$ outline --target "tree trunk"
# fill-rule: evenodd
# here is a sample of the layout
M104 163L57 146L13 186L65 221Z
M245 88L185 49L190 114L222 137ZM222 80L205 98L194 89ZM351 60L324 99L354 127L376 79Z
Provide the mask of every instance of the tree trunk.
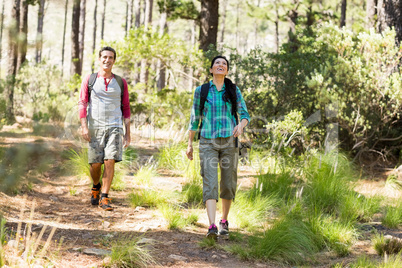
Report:
M239 28L240 22L240 0L237 1L236 12L236 49L239 50L240 44L240 38L239 34L240 32Z
M43 30L44 12L45 0L40 0L38 12L38 23L37 27L36 44L36 58L35 56L36 63L37 63L41 62L42 54L43 34L42 36Z
M126 36L129 30L130 31L133 27L133 20L134 14L133 16L134 6L134 1L132 0L127 0L127 22L126 26L127 30L126 31Z
M376 8L377 4L377 0L367 0L366 7L366 19L367 27L369 28L373 28L375 25L375 15L377 14L377 10Z
M5 0L3 0L2 3L2 7L0 23L0 63L2 60L2 40L3 36L4 20L4 10ZM1 69L1 63L0 66L0 80L1 78L1 72L2 74Z
M67 20L68 4L68 0L66 0L65 5L65 13L64 20L63 33L62 50L62 65L61 63L62 78L64 75L64 64L65 46L66 28L67 24Z
M86 15L86 0L81 0L80 7L80 30L79 47L79 51L80 67L81 72L82 70L84 54L85 35Z
M289 39L289 43L291 43L290 49L291 47L291 52L293 52L297 51L298 47L297 41L297 37L295 31L297 21L298 17L298 12L297 10L300 4L300 1L298 0L293 0L292 5L293 3L293 7L290 11L289 9L287 16L290 27L288 34Z
M141 10L140 5L140 0L134 0L133 9L134 7L135 17L135 27L137 27L137 29L140 25L141 20L140 19Z
M389 27L394 27L396 34L396 41L399 46L402 39L402 0L378 0L378 5L377 9L378 17L377 15L378 21L378 31L381 32Z
M228 2L228 0L224 0L223 3L223 10L222 17L221 28L220 43L222 43L223 45L224 39L225 28L226 20L226 14Z
M104 38L104 29L105 21L106 5L106 0L104 0L103 9L102 15L101 28L101 40L105 39Z
M95 0L94 16L93 17L94 21L93 36L93 44L92 48L93 54L95 54L96 44L96 40L97 22L97 12L98 0ZM94 60L92 60L91 63L91 71L93 74L94 70Z
M219 18L219 0L201 0L200 24L200 34L199 39L200 43L200 47L204 52L208 51L210 45L213 45L216 49L217 41L218 26Z
M145 20L144 23L144 27L147 31L151 26L152 20L152 10L153 0L145 0L145 12L144 16ZM148 85L149 73L149 63L147 59L143 59L142 58L141 63L140 82L145 84ZM145 89L146 93L147 91L147 87Z
M277 54L279 51L279 18L279 5L275 2L275 34L275 48Z
M341 28L345 26L346 24L346 16L347 4L347 0L342 0L341 9L341 13L340 26Z
M158 91L161 91L166 85L166 66L161 62L163 61L159 60L157 62L157 69L159 72L159 77L157 85ZM162 36L167 33L167 14L168 13L165 12L161 13L160 22L159 34Z
M76 74L81 75L81 72L80 65L81 67L79 55L80 56L79 36L80 22L80 0L73 0L72 24L71 35L71 61L70 72L71 76Z
M14 98L14 91L17 62L18 52L18 35L20 20L20 0L14 0L11 15L12 20L11 24L9 28L9 49L8 53L9 57L7 75L7 81L6 86L4 90L4 95L6 107L5 119L9 123L15 122L15 117L13 104Z
M27 41L28 27L28 1L26 0L21 0L20 5L20 17L19 38L19 44L17 64L17 72L22 66L26 60L27 49L28 45Z

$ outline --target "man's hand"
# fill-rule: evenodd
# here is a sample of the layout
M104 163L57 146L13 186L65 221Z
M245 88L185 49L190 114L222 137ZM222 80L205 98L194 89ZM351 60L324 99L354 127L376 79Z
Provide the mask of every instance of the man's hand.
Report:
M189 160L193 160L193 146L189 144L186 151L186 154Z
M89 142L91 141L91 138L89 130L87 126L85 126L83 127L82 125L81 130L81 135L83 138L85 140Z
M129 132L128 134L127 132L124 136L123 147L126 148L130 145L131 139Z

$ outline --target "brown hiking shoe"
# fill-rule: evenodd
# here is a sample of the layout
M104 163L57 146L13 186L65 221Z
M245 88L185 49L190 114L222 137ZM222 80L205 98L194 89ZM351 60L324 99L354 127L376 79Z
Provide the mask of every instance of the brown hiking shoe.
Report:
M94 205L99 205L100 195L100 189L94 188L92 188L91 193L91 204Z
M104 198L100 199L99 203L99 207L103 209L104 210L109 211L113 210L113 207L109 204L111 204L111 199L106 197L102 197Z

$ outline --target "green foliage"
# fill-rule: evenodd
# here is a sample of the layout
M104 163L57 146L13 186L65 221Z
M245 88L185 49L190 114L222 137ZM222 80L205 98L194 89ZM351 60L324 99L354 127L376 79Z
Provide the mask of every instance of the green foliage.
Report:
M61 73L57 66L51 65L45 62L34 65L24 65L19 72L17 76L17 83L15 91L15 111L38 121L48 122L49 121L60 121L64 120L66 113L72 109L78 109L76 105L78 98L77 91L80 87L80 77L74 77L67 83L61 79Z
M159 7L159 9L161 13L163 12L167 13L169 19L171 20L175 20L179 18L190 20L198 20L200 15L200 14L193 1L185 0L158 0L157 3Z
M169 144L160 148L160 150L157 157L158 161L158 164L159 168L167 169L182 173L185 169L186 170L188 164L190 163L185 154L185 151L187 147L187 144L183 143L172 143L174 144Z
M156 165L144 165L143 167L142 165L135 175L134 180L135 178L136 183L138 183L145 186L151 186L152 184L152 178L157 176L157 172L155 166Z
M203 200L203 192L202 185L195 183L185 183L187 184L183 185L182 192L183 198L183 202L190 204L196 204L194 205L201 204L202 204Z
M386 226L390 228L398 228L401 224L402 226L402 202L400 201L395 205L397 206L389 206L386 208L386 212L385 215L382 220L382 223Z
M213 249L217 247L217 241L216 243L215 239L203 238L202 240L198 242L198 245L203 249Z
M126 189L126 184L124 178L125 172L122 170L118 168L115 171L111 186L111 189L117 191L122 191Z
M138 237L131 237L127 239L116 240L111 249L112 253L110 254L111 260L107 267L123 267L127 268L142 267L147 267L151 264L156 264L152 256L146 246L147 245L138 245L139 239Z

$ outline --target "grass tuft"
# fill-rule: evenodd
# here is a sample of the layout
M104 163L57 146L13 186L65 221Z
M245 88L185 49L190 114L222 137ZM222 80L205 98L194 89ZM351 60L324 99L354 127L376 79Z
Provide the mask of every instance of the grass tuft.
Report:
M383 234L378 234L374 237L373 242L374 248L376 251L378 255L382 256L386 253L387 255L400 253L402 249L402 240L398 238L392 237L386 237L385 238Z
M88 156L87 149L85 148L80 149L82 150L76 151L74 149L70 149L68 152L68 168L77 176L83 177L85 176L90 178L90 166L88 163Z
M157 176L157 172L155 166L156 165L150 164L152 165L147 165L141 166L139 170L137 172L134 178L135 180L138 184L150 187L152 184L152 178Z
M156 263L149 252L145 245L138 245L139 237L131 237L127 239L118 240L112 245L110 257L111 257L111 262L105 267L123 267L127 268L136 267L148 267L148 265Z
M217 248L217 244L215 240L214 239L204 238L202 240L198 242L198 245L203 249L212 249Z
M401 224L402 226L402 202L400 201L395 207L393 206L389 206L386 208L386 212L385 215L382 220L382 223L386 226L390 228L398 228Z
M193 224L197 222L199 217L198 213L194 211L190 213L187 217L184 217L183 213L179 209L174 207L174 206L166 204L159 205L159 209L164 217L168 223L168 229L172 230L177 229L182 229L187 226Z
M142 206L149 207L156 207L166 202L167 198L166 194L150 189L143 189L139 192L141 193L134 192L130 193L129 196L130 203L132 207Z

